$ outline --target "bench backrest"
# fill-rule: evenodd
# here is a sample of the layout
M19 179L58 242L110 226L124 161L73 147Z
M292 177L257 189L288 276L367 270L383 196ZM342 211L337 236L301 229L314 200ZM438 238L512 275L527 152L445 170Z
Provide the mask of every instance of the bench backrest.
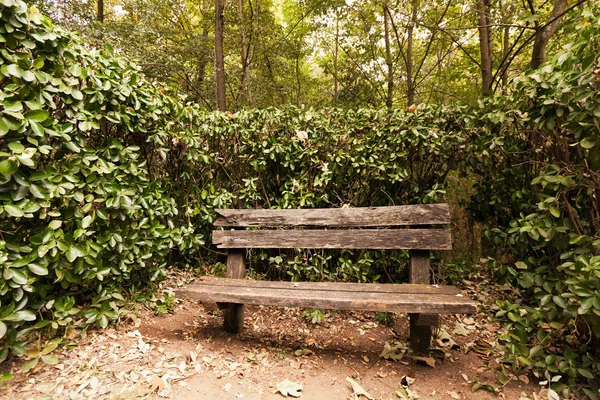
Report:
M450 228L431 228L432 225L447 225L451 223L448 204L432 204L430 205L417 205L323 209L222 209L216 210L218 216L214 226L234 228L285 228L283 229L249 230L213 230L213 243L220 248L283 248L380 249L445 250L452 250ZM342 228L377 228L375 229L340 229ZM414 226L423 226L416 230ZM402 229L396 227L411 227Z

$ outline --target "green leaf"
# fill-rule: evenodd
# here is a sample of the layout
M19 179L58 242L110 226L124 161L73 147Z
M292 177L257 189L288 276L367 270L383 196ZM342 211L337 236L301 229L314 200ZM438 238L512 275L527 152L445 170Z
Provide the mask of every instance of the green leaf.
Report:
M98 321L99 326L102 328L106 328L108 325L108 318L104 315L102 315Z
M42 360L45 364L54 365L58 363L58 357L55 355L44 355L43 357L42 355Z
M83 218L82 223L82 228L85 229L89 227L92 221L92 216L88 215L87 216Z
M31 359L24 363L20 371L25 373L29 371L38 365L39 361L39 358L36 357L36 358Z
M528 268L527 264L522 261L519 261L515 263L515 267L518 269L525 270L529 269Z
M6 121L3 117L0 117L0 137L2 137L6 135L9 131L9 127L7 122Z
M42 110L34 110L26 113L24 115L26 119L31 120L37 122L42 122L49 118L49 112Z
M0 321L0 339L4 337L7 331L7 326L4 322Z
M552 206L549 208L550 213L557 218L560 218L561 214L560 210L556 207Z
M590 137L585 137L580 143L580 145L584 148L589 149L594 147L596 143L596 138Z
M14 160L10 159L7 159L1 162L0 163L0 173L5 176L11 175L11 174L15 173L18 169L18 165Z
M594 379L594 374L588 370L583 368L579 368L576 370L580 373L579 374L589 379Z
M49 223L48 227L54 230L59 229L61 227L62 223L62 221L60 220L54 220Z
M27 265L27 266L31 272L35 274L40 276L44 276L48 275L48 269L45 267L37 264L31 263Z
M4 205L4 210L10 215L14 217L23 217L24 215L23 211L20 208L13 205Z
M8 145L8 147L13 153L20 154L25 150L25 148L21 143L17 142L10 142Z
M21 310L16 312L15 312L4 318L2 319L5 321L15 322L28 321L35 321L36 319L36 315L30 310Z

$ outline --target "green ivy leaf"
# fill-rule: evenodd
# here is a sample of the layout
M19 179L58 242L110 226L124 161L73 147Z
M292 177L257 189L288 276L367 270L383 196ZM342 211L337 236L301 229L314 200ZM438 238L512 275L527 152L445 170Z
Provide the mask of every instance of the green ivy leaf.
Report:
M7 326L4 322L0 321L0 339L2 339L5 335L7 331Z
M11 174L15 173L18 169L18 165L15 161L10 159L7 159L1 162L0 163L0 173L5 176L11 175Z
M18 207L13 205L4 205L4 210L10 215L14 217L23 217L24 215L23 211Z
M42 110L34 110L26 113L24 115L26 119L31 120L37 122L42 122L49 118L49 112Z
M27 266L31 272L35 274L40 276L44 276L48 275L48 269L45 267L37 264L31 263L27 265Z
M36 357L25 362L22 367L21 370L21 372L25 373L29 371L39 364L39 358Z
M590 137L585 137L580 143L581 146L586 149L590 149L594 147L596 143L596 138Z

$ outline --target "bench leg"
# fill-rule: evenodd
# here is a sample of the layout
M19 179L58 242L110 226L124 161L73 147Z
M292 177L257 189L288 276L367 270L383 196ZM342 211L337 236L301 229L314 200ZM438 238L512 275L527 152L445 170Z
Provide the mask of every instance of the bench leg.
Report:
M410 336L411 348L415 354L422 354L427 353L431 345L432 329L428 315L420 314L409 314L410 324ZM430 252L421 250L411 250L409 253L410 257L409 270L409 282L413 284L430 284Z
M228 308L224 310L224 329L229 332L236 334L238 334L242 332L244 325L244 304L231 304Z
M428 352L431 345L432 333L432 326L419 321L419 316L423 314L409 314L410 324L410 342L413 353L419 355L424 354Z
M224 329L229 332L237 334L242 332L244 325L244 305L233 303L228 305L228 307L224 308ZM230 249L228 253L227 262L227 278L244 279L245 275L245 270L244 249Z

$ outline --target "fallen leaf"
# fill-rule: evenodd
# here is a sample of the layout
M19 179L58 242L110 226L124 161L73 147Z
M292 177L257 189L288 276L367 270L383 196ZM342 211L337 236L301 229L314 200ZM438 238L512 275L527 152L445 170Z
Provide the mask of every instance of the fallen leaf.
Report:
M519 374L518 379L526 384L529 384L529 378L525 375L520 375Z
M300 397L301 395L300 391L303 389L303 385L288 380L287 378L286 380L279 382L276 387L277 388L276 393L278 392L285 397L291 396L294 397Z
M431 357L415 357L415 360L419 362L422 362L433 368L435 367L435 363L436 363L435 359Z
M448 391L446 392L454 399L459 400L461 399L460 395L456 392L452 392Z
M461 322L457 321L455 323L455 327L452 333L455 335L466 336L470 333L468 331L465 327Z
M294 354L297 356L303 356L313 354L313 351L311 350L302 348L295 351Z
M484 384L478 383L477 382L472 385L472 392L475 392L479 390L483 390L487 391L491 393L495 393L497 391L496 390L492 385L488 384Z
M401 381L401 385L405 387L407 387L411 385L415 382L415 379L405 375L406 376L402 376Z
M157 392L161 391L165 388L165 384L163 380L157 375L152 375L149 380L151 390Z
M346 381L350 383L353 391L352 398L357 400L360 399L360 396L364 396L366 399L370 400L374 400L374 398L363 389L362 386L355 381L351 378L350 377L346 377Z
M392 343L385 343L382 351L380 355L381 358L397 361L401 360L408 349L408 345L404 343L400 342L394 342Z

